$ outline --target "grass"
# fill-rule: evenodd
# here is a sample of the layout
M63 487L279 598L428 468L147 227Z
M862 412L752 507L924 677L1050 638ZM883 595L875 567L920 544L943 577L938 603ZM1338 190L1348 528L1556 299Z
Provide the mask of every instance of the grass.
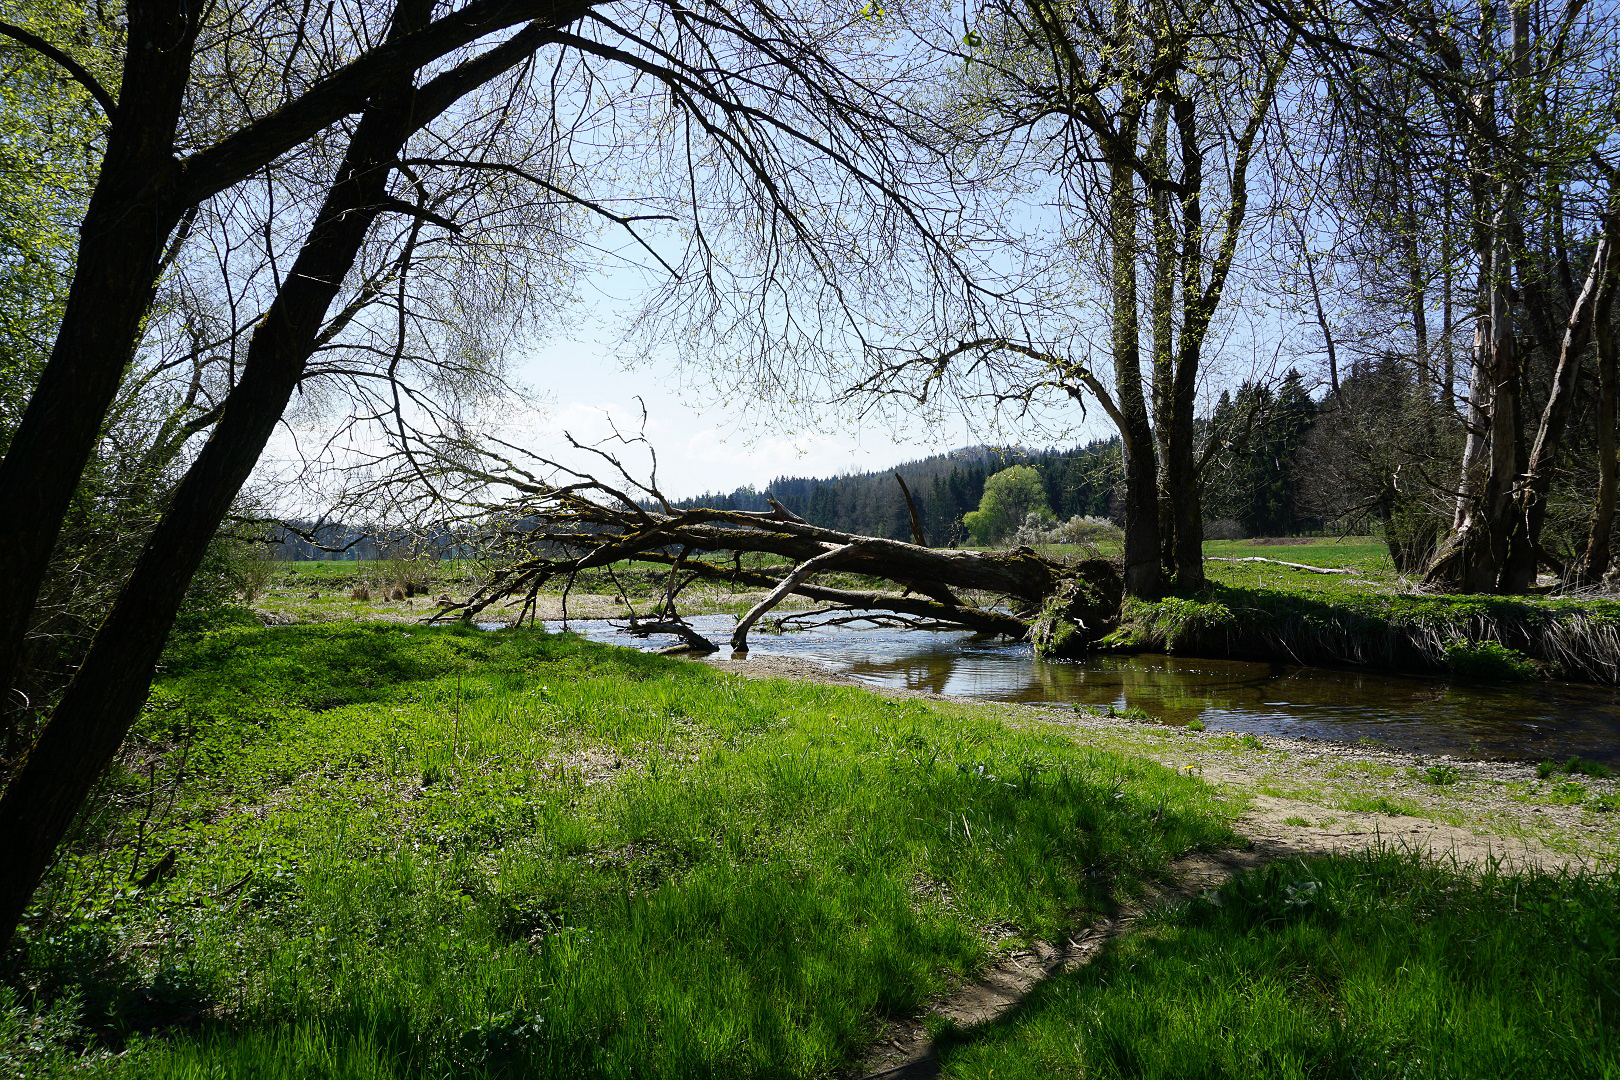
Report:
M0 1001L0 1061L30 1075L329 1077L526 1076L804 1076L849 1067L882 1018L905 1016L987 959L989 933L1050 937L1133 895L1180 851L1227 842L1230 813L1200 781L1136 759L1090 750L1057 733L1011 731L993 719L843 688L743 680L691 665L547 634L327 624L217 633L172 654L124 767L44 893Z
M1447 764L1439 764L1424 768L1420 774L1420 778L1423 782L1438 787L1443 787L1455 785L1461 777L1461 771L1455 766Z
M1537 764L1538 778L1547 779L1555 775L1563 775L1567 776L1582 775L1600 779L1614 776L1613 770L1604 764L1577 757L1572 757L1563 762L1544 761Z
M1043 1079L1054 1076L1158 1078L1615 1077L1620 1069L1620 878L1493 873L1471 878L1412 855L1388 851L1357 857L1292 861L1239 877L1211 898L1161 912L1086 968L1043 985L1024 1006L1002 1021L955 1037L942 1056L945 1078Z
M1280 588L1312 594L1381 593L1401 589L1401 580L1389 558L1387 546L1375 538L1349 536L1341 538L1298 538L1300 542L1271 543L1248 540L1204 542L1205 571L1211 581L1233 588ZM1276 564L1282 562L1355 571L1345 575L1323 575ZM1258 557L1277 560L1273 563L1228 562L1219 560Z

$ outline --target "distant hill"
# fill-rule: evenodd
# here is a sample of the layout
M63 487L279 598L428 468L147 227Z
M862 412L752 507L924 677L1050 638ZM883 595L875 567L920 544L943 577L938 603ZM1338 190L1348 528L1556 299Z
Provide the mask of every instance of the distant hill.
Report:
M945 546L963 538L962 515L977 508L987 476L1012 465L1031 464L1040 471L1052 510L1063 520L1075 515L1108 516L1115 486L1121 478L1120 445L1118 438L1097 441L1069 450L1006 449L981 446L958 449L881 471L850 474L831 478L778 477L762 490L747 486L728 493L709 493L678 502L679 506L751 511L768 509L767 494L813 524L844 531L897 539L910 539L909 515L895 473L902 475L917 502L927 539L934 546Z

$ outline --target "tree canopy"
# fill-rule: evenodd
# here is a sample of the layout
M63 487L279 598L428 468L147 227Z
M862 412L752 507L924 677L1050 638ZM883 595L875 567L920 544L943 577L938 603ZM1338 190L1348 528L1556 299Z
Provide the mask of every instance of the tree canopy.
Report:
M978 508L964 516L964 523L973 541L983 544L992 544L1005 538L1032 516L1041 521L1049 521L1053 518L1040 473L1033 466L1021 465L1002 470L987 478Z

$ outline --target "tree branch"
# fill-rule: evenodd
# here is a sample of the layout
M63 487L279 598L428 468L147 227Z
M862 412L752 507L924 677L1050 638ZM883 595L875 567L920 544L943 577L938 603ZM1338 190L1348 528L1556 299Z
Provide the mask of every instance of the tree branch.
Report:
M0 34L10 38L40 53L61 67L87 90L96 101L104 115L110 120L115 112L117 104L110 94L90 72L65 52L39 36L23 28L0 20Z

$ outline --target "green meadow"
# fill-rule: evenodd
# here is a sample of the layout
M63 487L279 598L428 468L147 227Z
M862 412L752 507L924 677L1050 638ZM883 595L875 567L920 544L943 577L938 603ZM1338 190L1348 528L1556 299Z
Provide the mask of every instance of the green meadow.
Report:
M742 680L695 665L528 631L479 632L360 624L218 632L174 653L131 754L44 894L4 1006L12 1057L41 1075L84 1068L127 1076L816 1076L848 1067L883 1017L905 1017L984 962L998 938L1055 936L1139 892L1180 851L1228 843L1230 814L1201 783L1156 765L1090 751L1063 736L1010 731L991 716L826 686Z
M1230 826L1240 809L1198 778L1123 752L1106 752L1002 707L886 698L857 689L739 677L691 663L541 633L353 623L222 629L173 645L138 732L47 884L0 982L0 1077L850 1077L886 1023L910 1021L1008 947L1064 937L1152 892L1177 854L1237 843ZM939 1030L945 1076L1523 1077L1620 1075L1620 880L1463 871L1388 851L1375 856L1272 865L1191 904L1155 907L1086 969L1056 979L997 1021L968 1031Z

